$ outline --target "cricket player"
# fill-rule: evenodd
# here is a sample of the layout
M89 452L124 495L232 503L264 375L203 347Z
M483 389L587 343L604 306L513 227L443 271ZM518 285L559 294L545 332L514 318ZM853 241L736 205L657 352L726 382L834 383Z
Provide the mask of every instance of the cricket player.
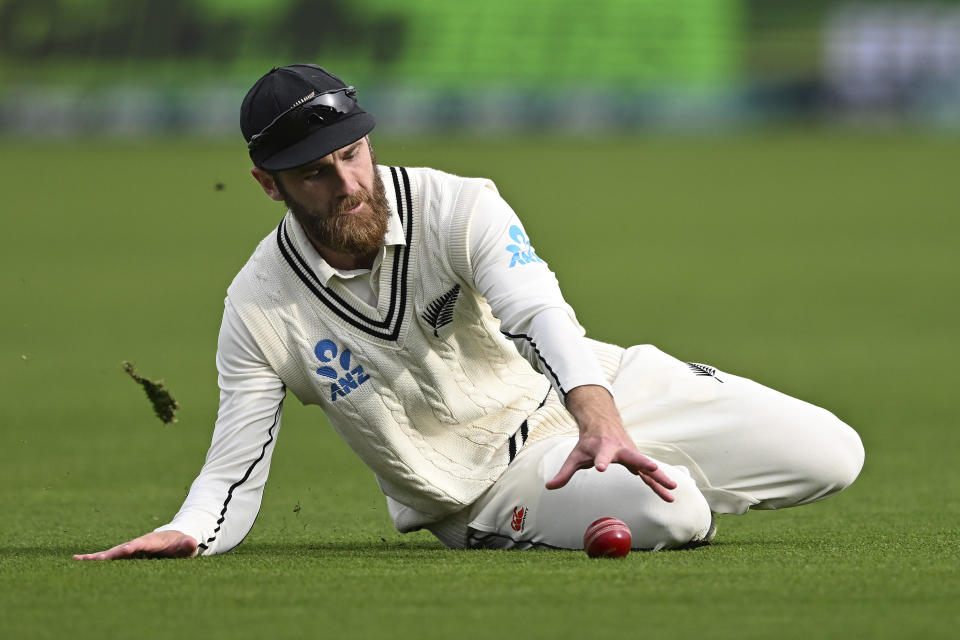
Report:
M319 405L338 434L375 474L395 526L403 532L426 528L449 548L582 548L584 529L597 518L613 515L631 526L634 548L657 550L706 543L715 535L713 514L788 507L823 499L851 485L862 467L864 453L858 434L828 411L704 364L682 362L649 345L622 347L589 340L523 225L489 180L459 177L435 169L379 166L368 136L375 120L358 105L356 90L319 66L304 64L273 69L254 84L241 105L241 127L253 163L252 174L268 197L286 204L286 216L265 237L228 289L217 354L221 405L206 462L175 519L152 532L102 552L75 556L79 559L212 555L230 551L246 537L259 510L288 390L304 403Z

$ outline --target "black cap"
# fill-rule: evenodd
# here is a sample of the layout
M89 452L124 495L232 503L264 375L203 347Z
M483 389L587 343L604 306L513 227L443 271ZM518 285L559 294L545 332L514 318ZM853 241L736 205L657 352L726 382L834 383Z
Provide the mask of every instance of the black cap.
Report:
M311 64L297 64L273 69L259 79L247 93L241 107L241 130L247 143L280 115L315 95L346 88L346 84L339 78L319 66ZM279 150L276 144L259 145L249 152L255 166L269 170L282 170L297 167L327 155L362 138L375 127L375 119L356 104L348 114L329 124L319 123L300 139L287 143L283 141Z

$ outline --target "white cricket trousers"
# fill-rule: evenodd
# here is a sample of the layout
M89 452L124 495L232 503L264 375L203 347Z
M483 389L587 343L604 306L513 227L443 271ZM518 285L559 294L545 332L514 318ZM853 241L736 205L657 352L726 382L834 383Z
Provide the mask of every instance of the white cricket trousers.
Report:
M628 431L642 453L655 460L678 485L673 504L662 501L640 479L618 464L601 473L593 469L578 471L567 486L550 492L543 486L555 475L578 440L575 436L553 437L525 445L498 481L470 508L468 531L468 546L486 548L581 548L584 531L591 522L606 515L618 518L630 525L635 549L661 549L681 547L702 540L711 523L711 513L743 513L748 509L779 509L824 499L850 485L863 467L864 451L858 434L828 411L738 376L678 360L647 344L627 348L613 383L616 402Z

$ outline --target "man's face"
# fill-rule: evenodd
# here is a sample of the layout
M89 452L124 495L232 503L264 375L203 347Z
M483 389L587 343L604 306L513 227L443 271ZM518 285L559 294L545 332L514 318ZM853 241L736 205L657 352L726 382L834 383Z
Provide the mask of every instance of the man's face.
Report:
M364 138L306 165L274 174L276 185L286 204L312 241L336 252L356 256L367 255L379 249L383 243L389 217L389 206L368 139Z

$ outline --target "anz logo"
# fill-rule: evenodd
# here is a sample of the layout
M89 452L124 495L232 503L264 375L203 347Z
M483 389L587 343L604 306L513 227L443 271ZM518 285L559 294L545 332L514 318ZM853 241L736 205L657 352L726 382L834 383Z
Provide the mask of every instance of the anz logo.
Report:
M508 244L505 249L511 254L511 261L508 268L535 262L543 262L543 260L537 256L528 238L521 227L514 225L509 228L509 236L517 244Z
M340 397L344 397L370 379L359 364L351 369L351 353L349 349L345 349L341 352L336 344L331 340L326 339L318 342L314 349L314 354L321 363L332 363L315 369L317 374L333 380L330 387L330 399L334 402ZM334 365L339 365L339 369Z

